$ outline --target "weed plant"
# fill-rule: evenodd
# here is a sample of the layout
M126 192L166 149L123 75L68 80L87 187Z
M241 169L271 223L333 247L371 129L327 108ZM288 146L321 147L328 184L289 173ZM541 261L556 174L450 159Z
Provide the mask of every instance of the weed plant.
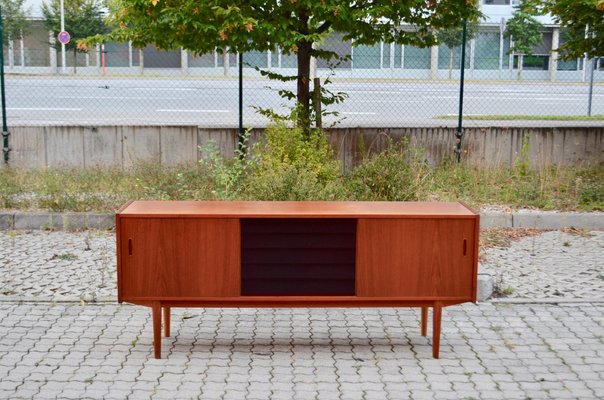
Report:
M345 189L346 197L351 200L384 201L412 201L423 200L430 196L426 185L431 176L431 168L424 160L423 153L410 150L405 140L396 143L391 140L386 149L373 157L367 158L357 167L344 176L343 180Z

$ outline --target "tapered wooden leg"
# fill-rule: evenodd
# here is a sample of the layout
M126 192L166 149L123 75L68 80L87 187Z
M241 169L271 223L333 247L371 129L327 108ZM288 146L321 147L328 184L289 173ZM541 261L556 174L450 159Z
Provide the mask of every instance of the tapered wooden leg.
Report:
M164 334L165 338L170 336L170 322L171 310L169 306L164 306L163 309L164 330Z
M421 307L421 335L423 336L427 336L428 308L426 305L425 307Z
M437 359L439 358L440 337L441 331L442 304L438 302L435 302L433 312L433 357Z
M156 359L161 359L161 303L156 301L152 303L152 316L153 322L154 354Z

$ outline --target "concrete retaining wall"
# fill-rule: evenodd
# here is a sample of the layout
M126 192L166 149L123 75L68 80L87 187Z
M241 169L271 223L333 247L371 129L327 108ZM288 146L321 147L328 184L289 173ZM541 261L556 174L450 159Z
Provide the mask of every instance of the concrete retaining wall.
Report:
M231 157L236 146L237 130L229 128L206 128L190 126L28 126L10 128L11 165L24 168L73 166L85 168L102 165L127 167L139 159L154 160L166 165L198 161L202 155L198 148L207 146L213 140L223 154ZM534 166L557 164L573 165L604 162L604 127L573 127L519 128L488 127L484 128L465 128L463 146L464 160L473 165L488 166L503 165L512 167L522 151L522 144L526 137L529 141L528 161ZM455 128L426 127L408 128L335 128L329 130L330 140L345 168L349 168L359 163L364 157L384 149L390 137L396 140L406 137L411 145L424 149L426 160L433 164L451 155L454 143ZM251 136L256 140L263 135L263 129L254 129Z

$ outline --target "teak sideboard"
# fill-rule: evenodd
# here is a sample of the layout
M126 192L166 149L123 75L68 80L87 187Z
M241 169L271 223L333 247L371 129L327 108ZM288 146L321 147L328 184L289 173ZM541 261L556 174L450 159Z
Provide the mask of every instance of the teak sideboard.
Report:
M421 307L421 334L427 336L428 307L433 307L433 356L438 359L442 307L476 300L477 260L480 216L462 203L380 202L256 202L134 201L123 206L116 215L118 272L118 301L152 307L155 358L161 358L161 329L163 308L164 334L170 337L170 307Z

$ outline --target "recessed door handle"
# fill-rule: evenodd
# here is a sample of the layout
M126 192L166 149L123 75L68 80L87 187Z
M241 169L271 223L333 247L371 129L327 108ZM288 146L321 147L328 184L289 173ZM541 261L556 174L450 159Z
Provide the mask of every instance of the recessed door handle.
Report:
M130 255L131 257L133 250L132 240L130 237L128 240L128 255Z
M465 256L467 253L467 239L464 239L463 242L463 255Z

